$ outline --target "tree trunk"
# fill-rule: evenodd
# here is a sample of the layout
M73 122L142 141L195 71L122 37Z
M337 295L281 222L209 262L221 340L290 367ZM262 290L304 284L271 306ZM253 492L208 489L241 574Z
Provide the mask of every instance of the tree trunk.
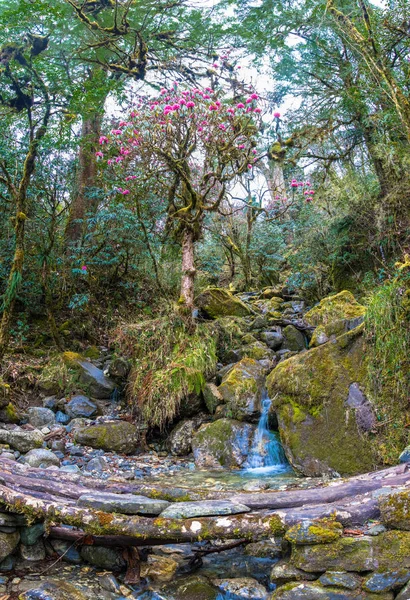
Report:
M182 248L182 275L180 300L182 304L191 309L194 307L194 286L196 270L194 262L195 258L194 235L193 231L189 229L185 229L183 233Z
M77 178L77 187L76 192L71 203L70 210L65 232L66 244L69 245L78 244L81 240L83 236L86 216L89 211L95 212L98 202L96 190L97 165L95 155L101 131L101 116L99 112L84 118L82 126L81 137L81 143L79 153L79 162Z

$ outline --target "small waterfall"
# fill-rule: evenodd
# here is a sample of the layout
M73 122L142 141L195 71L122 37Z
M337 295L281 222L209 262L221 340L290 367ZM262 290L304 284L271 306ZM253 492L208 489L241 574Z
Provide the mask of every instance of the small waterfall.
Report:
M276 472L283 472L289 469L289 465L287 461L282 447L280 443L278 433L270 431L268 426L269 414L269 410L272 403L265 390L261 403L262 404L261 415L252 445L245 466L247 473L262 474L273 474Z

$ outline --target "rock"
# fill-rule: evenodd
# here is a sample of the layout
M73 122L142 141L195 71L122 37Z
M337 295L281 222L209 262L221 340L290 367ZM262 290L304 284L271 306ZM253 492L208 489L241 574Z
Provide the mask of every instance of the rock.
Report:
M60 424L65 425L69 423L71 419L71 417L65 413L59 410L56 414L55 417L56 422Z
M273 567L270 574L270 582L278 586L291 582L296 581L300 581L313 580L317 578L316 574L313 575L302 570L297 568L285 560L279 560Z
M57 581L51 581L49 580L45 582L37 584L33 584L33 587L19 596L19 600L89 600L89 596L87 596L75 586L72 583L59 580Z
M361 584L361 578L353 573L349 573L341 571L328 571L320 577L318 581L324 586L344 588L352 590L357 589Z
M78 474L82 474L82 472L78 465L63 465L60 469L61 471L71 473Z
M134 515L136 514L153 515L158 515L168 507L169 501L152 499L144 496L133 494L119 494L100 492L88 493L80 496L77 502L77 506L87 507L110 513L115 512Z
M309 520L304 520L289 528L285 535L285 539L291 543L296 545L311 544L322 544L335 541L342 536L343 528L339 522L331 519L322 519L313 521Z
M279 349L285 339L280 331L265 331L260 334L260 338L267 346L273 350Z
M260 558L278 558L282 556L283 550L283 542L282 538L271 538L273 539L258 541L260 542L254 542L246 545L244 549L244 553L249 556Z
M205 404L210 414L214 414L216 409L218 405L223 404L224 400L222 395L218 389L218 387L213 383L206 383L203 390L203 395Z
M399 462L402 463L409 463L410 461L410 445L406 447L400 455L399 458Z
M39 428L46 426L54 425L56 419L53 411L47 408L39 407L30 407L27 411L29 423L34 427Z
M198 431L194 434L192 441L192 446L195 462L197 467L215 468L233 468L242 466L246 459L254 436L255 427L247 423L243 423L230 419L224 418L211 423L202 425Z
M378 570L410 569L410 533L402 531L389 531L378 536L365 536L358 538L343 537L335 542L319 545L294 546L292 551L291 562L297 568L310 572L324 572L330 570L342 570L360 572Z
M111 574L106 573L106 574L99 576L98 579L100 586L104 589L110 592L118 594L120 590L120 586L116 578Z
M265 344L259 341L254 342L254 343L242 346L238 354L239 359L244 358L244 357L253 359L257 361L264 360L271 360L274 355L273 351Z
M51 544L53 549L57 555L61 556L62 560L63 560L72 564L80 564L82 559L78 550L75 546L73 546L72 542L61 540L56 539L52 539Z
M40 431L36 430L28 431L17 428L12 430L6 430L0 429L0 443L6 443L22 453L25 453L35 448L40 448L43 444L44 438Z
M87 396L81 395L74 395L71 399L66 405L65 410L68 415L72 418L89 418L96 415L98 409L96 404L90 400Z
M58 466L60 465L60 459L51 451L47 449L42 448L30 450L25 456L24 459L26 464L28 464L32 467L39 468L47 468L53 465Z
M265 380L263 367L255 360L249 358L245 358L231 368L223 379L221 384L218 389L223 398L232 417L238 420L243 420L252 418L256 419L260 415L262 394L263 392Z
M109 363L108 368L108 374L113 377L120 379L126 379L130 371L130 365L129 361L124 358L120 357L116 357Z
M8 557L9 555L13 553L17 546L20 540L20 533L17 531L8 533L0 532L0 561L2 561Z
M110 571L123 569L126 565L125 561L122 555L122 551L112 548L91 545L89 546L82 546L80 553L82 558L86 561L100 568L110 570Z
M251 324L250 329L254 331L261 330L267 327L268 323L267 318L263 316L257 316Z
M88 392L93 398L100 399L109 399L111 396L116 386L114 382L106 377L101 369L97 368L94 364L88 361L81 359L77 361L80 368L80 381L85 385ZM78 416L90 416L88 415L75 415Z
M399 593L395 598L397 599L395 600L409 600L410 598L410 583L408 583Z
M272 410L277 414L281 439L287 458L294 468L306 476L317 476L338 473L342 475L350 475L373 470L377 462L377 442L373 442L359 427L356 417L362 419L356 408L347 405L352 383L360 384L366 378L366 368L363 360L364 354L364 345L361 326L333 341L280 362L267 378L266 384L269 396L272 400Z
M117 421L113 422L109 422L99 425L95 425L74 431L74 438L77 443L108 451L129 454L133 453L137 448L138 430L136 426L126 421Z
M390 528L405 530L410 531L410 490L405 490L392 493L385 497L380 497L379 502L379 506L381 514L381 520L383 524Z
M211 516L237 514L250 512L249 507L238 503L234 503L228 500L203 500L205 501L177 502L170 504L161 512L161 517L166 518L189 518L207 516Z
M13 570L15 566L16 558L16 557L12 555L8 555L4 560L0 562L0 572L8 572Z
M20 531L21 539L21 543L27 546L34 545L45 532L45 528L44 523L39 523L32 525L23 527Z
M207 418L205 415L198 415L198 417L193 419L185 419L178 424L171 432L167 441L167 447L170 453L176 456L187 456L192 450L192 437L194 433Z
M86 471L96 471L101 473L102 472L108 469L107 463L106 462L103 457L94 457L87 463L86 467Z
M26 525L26 519L23 515L13 514L2 512L0 512L0 527L21 527Z
M389 593L378 595L356 590L349 591L343 588L333 588L325 587L316 582L312 583L301 582L287 585L278 589L271 595L270 600L393 600L393 595Z
M220 590L228 595L228 597L237 600L265 600L268 596L267 589L256 580L250 577L239 577L241 578L223 579L217 579L212 581Z
M306 343L305 338L302 332L297 329L292 325L287 325L283 330L283 347L292 351L298 352L306 348Z
M192 575L175 581L163 588L166 600L216 600L220 597L219 592L217 587L211 584L209 580L201 576Z
M351 292L347 291L343 291L339 293L325 298L303 316L305 320L309 325L316 327L320 325L325 325L340 320L347 320L359 318L364 316L366 312L366 308L357 302Z
M410 569L398 569L398 570L378 572L372 574L366 578L363 584L363 589L373 593L377 593L377 594L389 591L396 591L403 587L410 579Z
M10 424L18 424L23 418L23 414L16 408L14 404L10 403L0 409L0 422Z
M66 446L65 441L64 439L56 439L54 440L50 440L47 442L50 448L53 452L59 452L64 454L66 450Z
M170 557L166 557L155 555L149 555L146 562L141 563L141 577L147 577L154 582L168 582L172 580L178 567L178 563Z
M364 432L369 432L373 430L377 421L373 406L364 394L357 383L352 383L349 388L349 393L346 401L346 405L355 410L355 419L359 429Z
M231 316L244 317L252 314L252 310L240 300L234 296L227 290L219 288L210 288L200 294L195 300L195 305L209 317L212 318Z
M44 560L46 556L45 548L42 540L40 540L33 545L27 546L23 544L20 545L20 549L21 557L25 560L34 562Z
M48 396L43 399L42 404L43 402L43 407L47 408L53 411L54 410L56 409L57 405L57 398L54 394L54 396Z
M380 524L375 524L370 527L367 532L367 535L380 535L380 534L385 532L387 528Z

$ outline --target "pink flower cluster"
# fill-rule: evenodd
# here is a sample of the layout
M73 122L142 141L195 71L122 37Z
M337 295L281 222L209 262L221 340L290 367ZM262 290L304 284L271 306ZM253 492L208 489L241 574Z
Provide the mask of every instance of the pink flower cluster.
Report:
M294 178L293 178L290 184L292 188L302 188L311 187L311 182L309 181L298 181ZM308 189L310 190L305 189L303 193L306 197L307 202L308 201L312 201L312 197L315 193L316 192L312 189Z

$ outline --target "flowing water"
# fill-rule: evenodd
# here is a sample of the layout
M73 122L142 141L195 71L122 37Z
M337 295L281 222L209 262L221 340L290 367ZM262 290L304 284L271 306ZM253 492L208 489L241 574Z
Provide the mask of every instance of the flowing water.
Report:
M285 455L277 432L270 431L269 426L269 413L271 404L271 400L265 391L262 398L261 415L255 435L254 440L245 465L245 473L258 476L279 474L291 471Z

